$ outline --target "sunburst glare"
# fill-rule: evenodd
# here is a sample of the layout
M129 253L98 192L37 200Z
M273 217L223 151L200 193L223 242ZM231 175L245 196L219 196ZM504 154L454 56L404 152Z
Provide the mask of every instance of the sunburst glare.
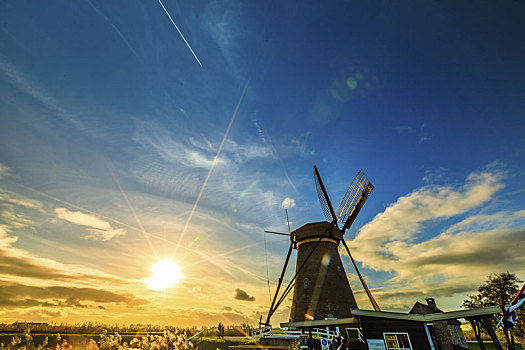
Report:
M177 284L182 276L179 266L173 260L169 259L165 259L163 260L159 260L156 264L152 266L151 270L153 274L150 279L146 279L145 282L148 283L150 289L157 291L161 291L167 288L170 288Z

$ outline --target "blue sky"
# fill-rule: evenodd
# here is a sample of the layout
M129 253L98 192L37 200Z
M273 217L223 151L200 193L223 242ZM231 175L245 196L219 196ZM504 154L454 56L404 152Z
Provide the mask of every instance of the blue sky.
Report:
M444 309L456 309L490 274L509 270L524 279L525 169L525 33L522 2L428 2L350 1L316 2L162 1L187 41L187 45L158 2L85 1L0 1L0 262L0 286L7 296L0 300L0 320L59 320L74 322L87 319L108 322L158 322L185 325L246 322L255 323L269 308L268 278L273 292L288 245L284 237L264 235L263 230L287 231L283 203L287 199L292 229L323 219L311 173L316 163L332 200L337 205L355 174L362 168L376 187L346 238L381 307L406 311L417 300L433 296ZM150 290L145 282L156 260L171 257L183 268L181 283L161 292ZM369 308L347 258L343 259L360 307ZM289 309L285 304L275 320L287 320Z

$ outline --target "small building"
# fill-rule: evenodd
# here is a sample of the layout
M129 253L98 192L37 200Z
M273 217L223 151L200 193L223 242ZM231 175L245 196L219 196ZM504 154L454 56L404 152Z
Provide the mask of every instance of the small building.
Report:
M416 303L411 313L406 313L364 310L357 309L352 311L352 317L334 320L319 320L296 322L281 323L281 327L298 328L304 331L316 327L338 327L343 336L350 338L354 349L385 350L460 350L468 348L459 327L460 323L456 319L463 318L469 321L479 331L480 325L489 333L497 349L502 350L490 323L490 318L496 313L500 312L499 307L495 306L476 309L444 312L432 306ZM477 338L479 343L482 338Z

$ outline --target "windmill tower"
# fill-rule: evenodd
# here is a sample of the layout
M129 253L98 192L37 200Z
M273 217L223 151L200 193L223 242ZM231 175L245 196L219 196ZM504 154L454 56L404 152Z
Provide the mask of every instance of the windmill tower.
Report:
M358 308L343 267L338 248L341 243L345 248L360 280L375 310L381 311L360 274L343 237L344 233L352 224L373 189L372 185L361 169L350 185L336 213L334 210L316 166L314 166L314 177L319 198L326 221L309 223L295 230L289 234L291 243L272 303L267 317L266 324L270 323L270 318L292 289L294 290L290 315L290 322L297 322L310 319L341 318L351 317L351 311ZM279 297L279 292L293 248L297 250L296 273ZM341 229L337 222L343 223Z

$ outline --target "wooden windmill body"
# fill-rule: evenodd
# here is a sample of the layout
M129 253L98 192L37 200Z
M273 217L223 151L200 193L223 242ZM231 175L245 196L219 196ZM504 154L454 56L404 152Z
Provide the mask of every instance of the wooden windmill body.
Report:
M317 169L314 165L314 176L321 205L327 221L308 223L290 233L290 246L266 322L269 326L270 318L289 293L294 288L291 310L289 318L290 322L298 322L306 320L342 318L351 317L353 310L358 308L357 304L345 272L338 249L341 243L345 248L360 280L375 310L380 310L356 266L343 237L344 233L352 224L373 188L362 170L358 174L349 187L342 201L336 215ZM279 297L280 289L293 248L297 250L297 258L295 275ZM338 218L343 224L341 229L338 225Z
M343 237L338 227L334 226L330 228L331 224L326 221L314 223L309 223L293 231L291 237L294 241L297 252L297 258L296 269L306 262L303 268L297 273L290 316L290 322L302 321L306 318L318 319L351 317L351 310L358 307L351 289L339 254L338 247ZM323 232L330 230L328 234L324 236Z

